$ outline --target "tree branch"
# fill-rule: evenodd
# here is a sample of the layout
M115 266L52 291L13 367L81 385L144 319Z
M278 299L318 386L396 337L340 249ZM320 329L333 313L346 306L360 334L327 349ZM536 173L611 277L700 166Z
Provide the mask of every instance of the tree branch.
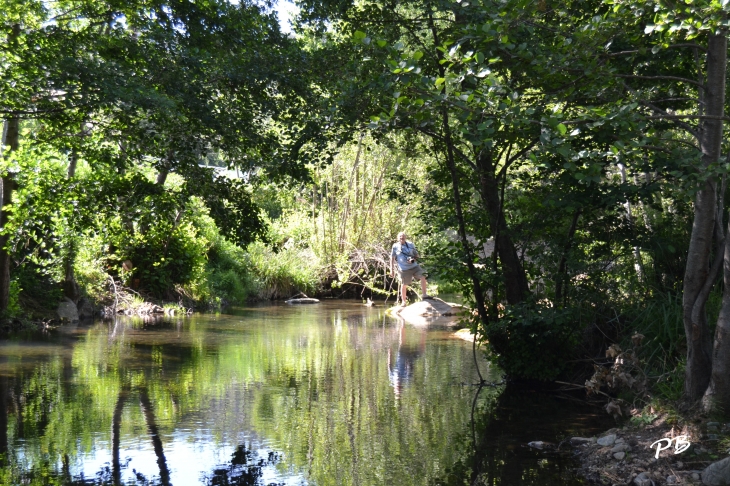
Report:
M701 88L704 89L704 84L700 83L697 81L685 78L674 76L649 76L631 75L627 75L617 74L614 76L621 78L639 79L650 80L658 80L662 79L667 80L672 80L692 84Z

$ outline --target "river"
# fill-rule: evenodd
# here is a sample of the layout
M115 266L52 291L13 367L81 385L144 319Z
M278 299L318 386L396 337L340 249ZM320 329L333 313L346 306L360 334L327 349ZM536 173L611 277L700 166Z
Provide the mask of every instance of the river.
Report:
M478 369L488 381L499 382L502 374L479 354L475 362L471 344L454 337L452 329L415 327L385 315L384 307L367 307L355 302L328 301L306 306L272 304L233 309L224 313L152 320L126 318L67 326L40 333L19 334L0 342L0 484L347 485L416 485L439 484L541 485L581 484L570 472L570 453L544 453L525 446L531 440L555 441L575 435L592 435L608 427L602 413L569 399L518 388L499 386L482 388L477 395Z

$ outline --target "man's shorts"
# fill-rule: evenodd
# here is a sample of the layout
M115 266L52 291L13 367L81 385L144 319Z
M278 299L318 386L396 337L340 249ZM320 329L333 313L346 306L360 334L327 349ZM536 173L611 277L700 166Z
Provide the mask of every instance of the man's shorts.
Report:
M412 282L414 278L419 278L424 276L423 270L419 264L414 267L406 270L399 270L399 273L402 284L408 285Z

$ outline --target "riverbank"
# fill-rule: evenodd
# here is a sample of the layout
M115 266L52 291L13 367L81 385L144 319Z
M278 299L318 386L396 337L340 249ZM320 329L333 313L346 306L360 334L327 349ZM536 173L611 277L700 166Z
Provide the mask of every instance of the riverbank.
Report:
M703 417L694 417L687 419L679 419L669 414L650 415L643 424L637 421L607 431L597 437L589 438L573 437L570 441L580 465L575 472L593 485L622 485L651 486L683 484L712 484L703 473L708 466L728 456L730 445L730 424L709 420ZM657 455L657 447L661 448Z

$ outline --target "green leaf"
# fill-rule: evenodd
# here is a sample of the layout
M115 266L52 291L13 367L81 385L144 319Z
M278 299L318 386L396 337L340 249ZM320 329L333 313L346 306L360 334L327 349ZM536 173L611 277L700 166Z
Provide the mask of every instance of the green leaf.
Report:
M567 127L563 124L561 123L557 125L557 128L559 132L561 135L565 135L567 131Z

